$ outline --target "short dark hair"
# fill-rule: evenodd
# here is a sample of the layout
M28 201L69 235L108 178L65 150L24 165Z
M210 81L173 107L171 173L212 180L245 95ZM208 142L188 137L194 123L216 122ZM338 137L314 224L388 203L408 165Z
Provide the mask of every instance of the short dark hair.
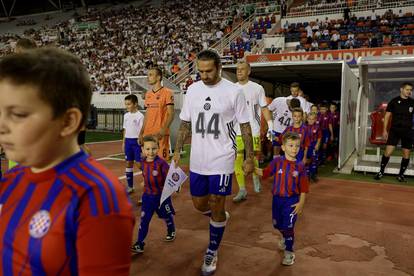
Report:
M300 84L297 82L293 82L293 84L292 82L290 86L291 88L296 87L300 88Z
M85 68L77 57L63 50L50 47L46 47L7 56L0 61L0 81L9 81L14 85L29 85L37 88L40 99L41 99L51 106L54 118L61 116L70 108L78 108L82 114L82 119L79 128L84 125L89 111L91 101L92 93L89 75Z
M143 143L148 142L153 142L157 144L158 146L158 139L156 139L156 137L152 135L147 135L143 137Z
M328 103L324 102L320 104L320 108L329 108Z
M296 98L291 98L290 100L290 104L289 104L291 108L292 109L296 108L300 108L300 100Z
M127 100L131 101L133 104L137 104L138 103L138 99L136 95L132 94L130 94L126 96L124 100L126 101Z
M32 40L27 38L22 38L17 41L16 46L17 47L21 49L28 50L37 48L37 47L36 43Z
M162 69L160 67L154 66L152 67L150 67L149 70L154 70L156 73L156 75L160 76L162 80L163 74Z
M401 84L400 88L406 88L404 87L409 86L414 87L412 83L408 82L405 82Z
M300 137L298 133L292 132L287 132L283 135L282 139L282 143L285 144L289 140L294 140L292 141L299 140L300 140Z
M208 50L204 50L198 53L197 58L197 60L213 60L216 67L217 69L221 64L221 60L220 56L216 51L211 49L206 49Z

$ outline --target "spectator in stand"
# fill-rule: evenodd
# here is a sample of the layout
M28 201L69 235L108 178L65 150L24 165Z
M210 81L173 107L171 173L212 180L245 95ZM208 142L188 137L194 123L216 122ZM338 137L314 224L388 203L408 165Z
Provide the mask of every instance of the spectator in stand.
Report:
M335 31L332 35L331 40L331 49L333 50L337 50L338 48L338 43L340 38L338 33L336 32Z
M319 46L317 40L314 40L311 45L311 50L314 51L318 51L319 50Z

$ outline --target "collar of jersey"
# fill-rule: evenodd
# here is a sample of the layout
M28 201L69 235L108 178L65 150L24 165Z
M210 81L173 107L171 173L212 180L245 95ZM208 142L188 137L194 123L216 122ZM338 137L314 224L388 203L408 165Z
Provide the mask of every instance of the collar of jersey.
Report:
M88 157L87 153L86 155L81 149L79 152L73 155L54 167L42 172L38 173L34 173L31 169L30 167L26 167L26 173L29 179L40 181L38 180L45 180L52 177L60 174L64 172L75 163L77 163L86 160Z
M151 90L153 93L157 93L158 92L165 87L161 86L158 90L154 91L153 89Z
M143 162L148 163L152 163L160 159L161 158L157 155L154 159L153 161L147 161L145 157L145 161L144 159Z

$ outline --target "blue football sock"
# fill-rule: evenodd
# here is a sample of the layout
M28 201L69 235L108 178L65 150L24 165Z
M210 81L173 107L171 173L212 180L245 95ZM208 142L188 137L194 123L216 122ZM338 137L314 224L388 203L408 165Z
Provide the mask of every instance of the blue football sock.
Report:
M285 240L286 249L285 250L292 252L293 252L294 237L294 233L293 229L288 229L286 230L281 230L282 235Z
M216 222L211 219L210 220L210 242L208 247L208 251L209 250L214 252L217 251L221 242L224 232L227 220L222 222Z
M175 226L173 216L174 215L170 214L169 217L165 218L164 219L166 223L167 227L167 229L168 233L175 232Z

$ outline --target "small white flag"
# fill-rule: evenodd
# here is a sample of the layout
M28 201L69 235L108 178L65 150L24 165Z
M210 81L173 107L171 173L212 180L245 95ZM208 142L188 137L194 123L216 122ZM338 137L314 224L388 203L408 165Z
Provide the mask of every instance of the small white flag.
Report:
M178 190L188 177L187 176L183 170L179 167L175 168L175 165L174 160L172 160L164 185L160 201L160 205L169 197L175 192L178 191Z

